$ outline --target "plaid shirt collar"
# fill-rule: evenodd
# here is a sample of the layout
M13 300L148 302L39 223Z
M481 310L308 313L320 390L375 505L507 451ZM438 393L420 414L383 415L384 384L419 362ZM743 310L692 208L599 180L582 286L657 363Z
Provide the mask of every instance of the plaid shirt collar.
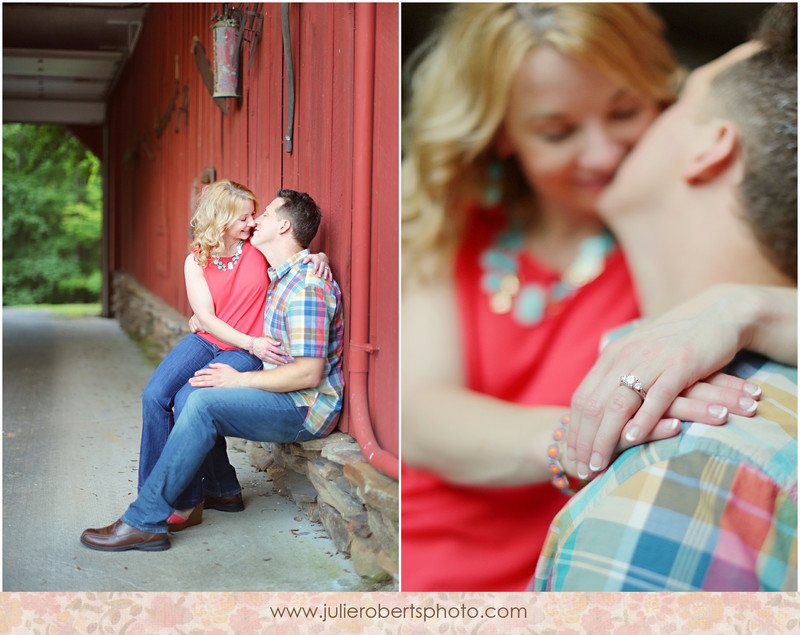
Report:
M275 282L283 277L296 265L302 262L302 261L309 253L309 249L304 249L291 257L276 267L270 267L268 270L268 274L272 282Z

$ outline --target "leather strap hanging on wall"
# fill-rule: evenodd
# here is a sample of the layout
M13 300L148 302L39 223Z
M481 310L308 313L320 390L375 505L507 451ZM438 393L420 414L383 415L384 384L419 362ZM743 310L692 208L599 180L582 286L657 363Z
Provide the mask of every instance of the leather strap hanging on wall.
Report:
M189 100L189 85L187 84L183 86L183 93L182 104L178 108L176 119L175 132L178 133L180 129L181 115L183 115L184 127L188 126Z
M180 93L180 57L176 54L175 61L175 88L173 94L164 114L155 124L155 129L156 137L160 138L168 123L175 108L176 103ZM176 132L178 131L176 126Z
M284 139L285 143L285 153L291 153L293 149L293 130L295 99L295 94L293 64L291 46L291 37L289 19L289 3L282 3L281 14L282 29L284 56L286 68L287 96L288 94L286 131Z
M195 58L196 65L203 81L210 95L213 95L214 89L214 83L213 72L210 63L206 57L204 48L198 36L194 36L191 51ZM217 98L213 100L223 113L223 114L228 115L228 107L225 98Z

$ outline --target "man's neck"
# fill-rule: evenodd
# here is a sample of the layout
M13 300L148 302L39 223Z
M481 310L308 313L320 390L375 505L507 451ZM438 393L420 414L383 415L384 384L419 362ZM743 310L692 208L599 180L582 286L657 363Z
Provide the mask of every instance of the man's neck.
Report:
M261 250L271 267L277 268L304 249L294 241L283 241L264 246Z
M713 231L702 225L692 223L692 219L708 211L684 206L680 212L663 209L655 213L632 213L621 223L615 223L615 232L626 255L638 294L642 316L654 317L717 284L732 283L782 285L791 284L787 277L779 273L762 254L749 228L732 216L724 222L712 223ZM668 214L680 214L685 223L676 223ZM658 219L667 219L662 225Z

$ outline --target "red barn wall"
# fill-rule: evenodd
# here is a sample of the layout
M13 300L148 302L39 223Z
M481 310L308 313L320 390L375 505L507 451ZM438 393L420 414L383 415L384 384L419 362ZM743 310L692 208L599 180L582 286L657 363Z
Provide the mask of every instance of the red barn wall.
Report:
M147 12L136 48L109 103L109 258L111 271L123 271L182 313L190 316L181 267L187 251L193 188L204 168L214 167L217 178L229 178L249 185L264 206L281 186L309 192L323 210L323 225L310 248L327 252L344 297L347 343L349 339L351 218L353 201L354 70L356 5L340 3L289 4L296 96L292 153L283 151L287 105L280 4L261 4L264 20L251 67L247 69L251 48L245 43L242 61L242 98L226 100L229 112L224 115L211 98L196 67L192 49L193 36L199 37L209 62L213 63L211 17L221 4L152 4ZM370 415L378 442L396 456L398 449L398 264L399 77L398 58L398 4L377 4L375 27L375 77L371 248L370 343L379 348L370 361L369 382ZM180 92L161 136L155 128L166 114L176 86L176 67ZM185 84L188 88L188 114L180 112ZM339 428L349 432L350 424L346 407Z

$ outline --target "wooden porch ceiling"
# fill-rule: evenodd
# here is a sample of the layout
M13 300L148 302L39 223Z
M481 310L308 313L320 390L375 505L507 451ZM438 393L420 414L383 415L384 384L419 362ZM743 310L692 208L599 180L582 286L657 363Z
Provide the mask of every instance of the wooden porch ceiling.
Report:
M107 98L128 58L134 50L148 3L3 3L3 122L56 123L71 125L97 125L105 122Z

